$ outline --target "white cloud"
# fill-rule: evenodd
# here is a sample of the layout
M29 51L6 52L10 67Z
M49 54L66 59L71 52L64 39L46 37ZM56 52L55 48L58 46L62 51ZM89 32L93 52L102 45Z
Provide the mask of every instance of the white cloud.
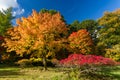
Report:
M18 0L0 0L0 8L1 12L3 8L5 10L10 7L16 8L14 9L16 10L12 12L13 14L13 16L19 15L24 13L25 10L21 8L17 1Z
M17 9L17 10L12 12L13 16L20 15L24 13L26 11L23 9L19 9L21 8Z
M0 0L0 10L4 9L5 10L10 7L16 8L20 6L18 5L17 0Z

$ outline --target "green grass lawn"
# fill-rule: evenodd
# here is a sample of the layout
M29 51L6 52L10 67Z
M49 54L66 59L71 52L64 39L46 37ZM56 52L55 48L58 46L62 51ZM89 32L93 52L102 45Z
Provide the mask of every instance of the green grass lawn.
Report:
M112 67L110 70L108 70L108 73L110 72L110 74L114 77L115 80L120 80L120 66ZM109 68L108 69L109 69Z
M59 80L54 78L56 77L54 76L63 76L65 75L64 71L60 71L62 70L58 68L48 68L48 71L44 71L43 72L42 67L30 67L24 68L9 66L10 67L6 66L0 66L0 80L52 80L50 79L55 80ZM114 79L112 80L120 80L120 66L116 66L114 67L106 67L104 71L105 71L105 73L110 75L114 77Z
M25 68L11 67L4 67L0 68L0 80L51 80L49 79L55 76L58 76L64 73L61 72L56 72L55 69L49 68L48 69L50 70L46 71L43 71L41 67L37 67Z

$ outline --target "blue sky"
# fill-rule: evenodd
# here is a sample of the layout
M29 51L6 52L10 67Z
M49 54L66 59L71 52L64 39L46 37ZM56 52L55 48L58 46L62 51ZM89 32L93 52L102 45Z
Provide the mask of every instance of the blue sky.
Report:
M33 8L34 9L38 11L38 12L43 8L50 9L54 9L60 12L64 17L67 22L67 23L71 23L75 20L79 20L80 21L88 19L95 19L95 20L101 17L105 11L113 11L119 8L120 8L120 0L6 0L6 1L4 0L0 0L1 1L5 1L3 3L1 2L0 6L2 4L8 3L6 2L9 1L15 1L10 3L14 3L15 4L11 4L11 6L15 7L14 8L14 12L16 16L16 18L21 18L19 17L24 16L26 17L31 14ZM14 5L16 4L16 6L13 6Z

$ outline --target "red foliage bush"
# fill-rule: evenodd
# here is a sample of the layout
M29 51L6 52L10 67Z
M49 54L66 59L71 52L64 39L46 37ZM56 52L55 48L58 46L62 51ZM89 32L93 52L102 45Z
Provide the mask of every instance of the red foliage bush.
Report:
M118 62L116 62L109 58L105 58L101 56L92 55L88 55L76 54L72 54L68 56L68 58L60 60L60 65L68 67L73 66L78 66L91 65L114 65Z

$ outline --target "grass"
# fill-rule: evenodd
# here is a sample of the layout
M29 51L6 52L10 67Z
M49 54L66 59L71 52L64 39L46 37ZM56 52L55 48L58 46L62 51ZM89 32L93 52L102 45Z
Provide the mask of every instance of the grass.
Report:
M120 66L115 66L115 67L110 68L110 69L109 68L107 69L107 73L110 73L114 77L115 80L120 80ZM109 69L109 70L108 70Z
M48 71L44 71L43 72L42 67L31 67L23 68L12 66L6 67L8 66L3 66L1 67L0 65L0 80L51 80L49 79L55 76L58 76L63 74L63 72L57 72L56 69L52 68L48 68Z
M58 80L57 78L55 79L56 76L64 76L64 70L68 70L67 69L51 68L49 66L48 71L44 71L43 72L42 67L32 67L22 68L14 66L4 66L0 65L0 80L52 80L50 79L54 80ZM114 67L105 67L104 70L105 73L110 75L114 78L111 80L120 80L120 66L116 66Z

